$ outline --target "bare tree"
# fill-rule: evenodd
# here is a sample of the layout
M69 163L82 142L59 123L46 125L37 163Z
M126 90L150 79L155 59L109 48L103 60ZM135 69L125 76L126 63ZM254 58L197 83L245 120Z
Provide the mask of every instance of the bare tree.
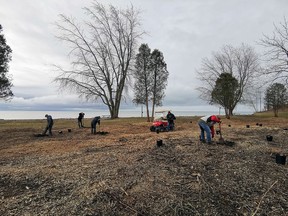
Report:
M260 69L258 56L255 52L253 48L247 45L243 44L239 47L233 47L229 45L223 46L220 52L213 53L213 55L211 59L206 58L202 60L202 67L197 71L199 78L203 83L202 87L197 88L201 93L200 97L205 100L213 104L216 102L212 100L212 92L217 80L222 73L230 73L238 82L238 89L234 91L238 94L233 96L235 101L234 105L229 108L229 115L233 115L233 111L239 102L245 102L245 94L247 94L249 89L253 84L254 79Z
M137 46L137 40L144 33L140 30L139 13L132 6L124 10L117 8L110 4L108 9L103 5L95 1L90 8L84 8L85 13L89 16L89 20L79 25L74 19L60 14L61 21L56 24L60 32L59 39L68 43L71 49L70 54L72 68L67 70L62 67L57 66L61 74L54 80L60 84L60 88L65 89L73 90L81 96L92 102L100 101L108 107L110 112L111 118L118 118L120 104L123 97L123 91L127 84L127 79L129 78L131 69L135 55L135 50Z
M264 35L264 38L260 40L260 44L266 48L264 55L265 60L266 60L268 65L265 71L265 75L272 75L273 77L273 81L277 80L281 80L287 83L288 85L288 23L285 17L284 18L284 22L279 24L278 26L274 24L274 31L272 36Z

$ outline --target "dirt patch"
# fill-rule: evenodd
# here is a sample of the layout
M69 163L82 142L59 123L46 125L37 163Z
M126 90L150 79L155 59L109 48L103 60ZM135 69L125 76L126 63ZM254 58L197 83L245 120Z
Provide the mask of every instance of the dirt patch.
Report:
M233 145L215 144L219 137L215 137L212 145L205 144L198 142L199 130L196 124L197 118L184 118L177 118L175 131L171 132L155 133L149 131L150 124L141 119L131 119L123 122L111 120L101 122L101 131L110 132L104 135L91 134L90 128L84 128L78 129L67 123L64 128L55 126L53 136L37 137L32 135L39 133L39 128L13 128L1 127L0 132L1 139L0 150L0 181L1 215L254 215L286 215L288 211L288 174L287 165L276 164L276 153L288 154L287 131L287 120L267 119L236 118L231 120L224 120L222 130L225 141L233 142ZM273 135L273 141L267 141L266 135ZM157 145L157 140L162 140L162 146ZM71 132L67 132L67 128L72 128ZM247 124L251 124L249 128L245 128ZM259 121L264 125L259 127Z

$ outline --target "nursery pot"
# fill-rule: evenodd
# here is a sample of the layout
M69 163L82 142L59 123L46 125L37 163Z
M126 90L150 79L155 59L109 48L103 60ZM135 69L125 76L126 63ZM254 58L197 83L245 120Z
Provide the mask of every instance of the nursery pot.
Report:
M250 128L250 125L246 125L246 128Z
M73 130L69 129L68 128L68 132L71 132Z
M276 154L276 163L279 164L285 165L286 161L286 156L284 155Z
M161 140L157 140L157 143L156 143L158 147L162 146L163 145L163 141Z
M262 127L262 124L259 124L260 127Z
M273 140L273 136L269 135L266 136L267 141L272 141Z

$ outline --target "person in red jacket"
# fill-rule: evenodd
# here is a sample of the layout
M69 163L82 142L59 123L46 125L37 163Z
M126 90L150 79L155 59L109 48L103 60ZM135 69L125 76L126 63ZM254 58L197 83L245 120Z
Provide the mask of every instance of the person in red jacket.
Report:
M214 125L217 123L221 123L220 119L221 118L215 115L211 115L213 116L205 116L200 118L198 122L198 124L200 128L201 131L200 136L200 141L204 142L205 144L205 133L203 132L206 132L207 140L208 144L211 144L212 142L212 138L214 138L215 131L214 129Z

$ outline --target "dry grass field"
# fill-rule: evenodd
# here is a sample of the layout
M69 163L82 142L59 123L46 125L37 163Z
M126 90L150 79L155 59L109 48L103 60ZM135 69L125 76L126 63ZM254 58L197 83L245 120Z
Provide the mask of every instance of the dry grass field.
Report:
M34 120L0 121L0 215L288 215L288 165L276 164L276 153L288 155L288 118L279 118L255 116L236 116L229 120L223 118L222 131L224 140L236 142L233 146L218 144L209 145L198 142L199 130L197 124L198 117L177 117L175 131L158 133L149 131L150 124L143 118L127 118L111 120L103 120L97 130L109 132L105 135L91 135L89 127L79 129L75 119L55 119L52 137L38 137L34 135L42 132L46 124L45 120ZM157 147L156 143L160 138L163 142L163 146ZM266 135L273 135L273 141L267 141ZM90 119L85 119L85 125L89 126ZM218 141L218 135L213 140Z

